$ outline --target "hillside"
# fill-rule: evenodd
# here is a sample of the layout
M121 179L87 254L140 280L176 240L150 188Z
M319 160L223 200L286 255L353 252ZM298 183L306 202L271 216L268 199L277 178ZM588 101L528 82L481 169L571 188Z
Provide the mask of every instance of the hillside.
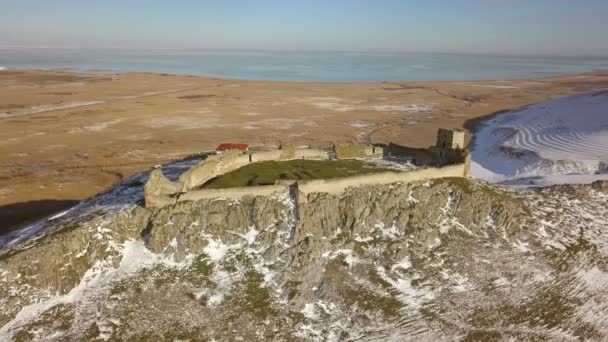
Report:
M343 195L311 194L295 202L287 194L268 197L249 197L237 202L222 199L185 203L154 210L141 208L141 185L148 175L144 174L58 217L15 233L10 241L4 239L0 259L0 339L21 341L122 340L138 341L209 340L227 341L306 340L398 340L413 339L422 341L551 340L567 341L602 340L608 337L608 262L608 240L605 231L608 203L608 184L515 191L473 181L453 179L352 189ZM188 165L174 165L163 172L173 179Z

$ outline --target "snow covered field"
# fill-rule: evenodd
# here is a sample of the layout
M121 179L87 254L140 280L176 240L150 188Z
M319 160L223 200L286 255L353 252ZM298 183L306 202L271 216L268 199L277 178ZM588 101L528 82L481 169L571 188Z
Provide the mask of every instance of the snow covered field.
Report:
M539 186L568 183L588 183L601 179L608 179L608 90L566 97L508 112L488 120L475 132L475 140L472 150L472 176L492 182L520 186Z

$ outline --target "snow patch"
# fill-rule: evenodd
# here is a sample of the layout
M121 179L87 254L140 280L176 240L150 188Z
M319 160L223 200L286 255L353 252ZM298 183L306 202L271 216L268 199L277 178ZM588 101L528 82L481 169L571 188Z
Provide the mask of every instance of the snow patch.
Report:
M406 256L399 262L395 264L391 267L391 271L399 270L407 270L411 268L412 266L412 264L409 257Z
M131 240L118 245L122 258L120 264L117 268L112 267L111 260L97 261L84 275L79 284L66 294L40 300L39 302L23 307L14 318L0 329L0 336L9 336L14 328L25 325L26 323L36 319L43 313L56 305L83 302L92 297L100 291L111 288L113 283L130 276L139 271L145 269L158 265L173 268L184 268L189 266L193 260L193 256L189 256L181 262L177 262L170 258L155 254L146 248L143 241L137 241Z
M471 172L473 176L491 182L517 186L542 186L569 183L589 183L599 179L608 180L608 115L608 92L601 91L592 93L566 97L504 113L485 121L475 133L475 142L471 152L472 156Z
M388 283L400 293L398 297L401 301L412 306L416 308L420 307L424 302L434 299L434 293L413 287L411 279L404 277L394 279L388 276L384 267L378 266L376 269L379 275L382 279Z
M324 258L333 260L339 257L343 257L345 263L350 267L351 267L359 262L359 260L354 254L353 250L347 249L341 249L331 252L327 252L323 254Z
M319 316L316 310L315 304L313 303L307 303L301 311L301 312L306 318L314 320L318 319Z
M350 126L355 128L359 128L374 127L375 125L374 123L366 121L352 121L351 123L350 121Z
M374 230L379 231L380 231L382 237L386 239L394 239L400 236L401 234L395 225L393 225L387 228L384 223L379 223L374 226Z
M227 245L223 244L221 240L208 239L208 244L203 249L204 253L209 256L210 260L216 262L222 260L226 255L231 248Z
M83 102L72 102L55 105L46 105L36 106L20 111L13 112L9 113L0 113L0 118L7 117L11 117L24 115L41 113L60 110L90 106L102 103L105 101L85 101Z
M246 234L242 236L247 242L250 245L252 245L255 241L257 237L259 234L259 232L253 228L249 228L251 229Z
M368 105L357 103L346 103L345 99L333 97L313 97L299 100L302 102L308 103L318 108L328 110L336 111L340 112L361 111L390 112L420 113L421 112L431 112L434 108L434 104L388 104Z
M401 163L388 160L380 159L371 159L369 160L365 160L365 163L377 167L383 168L400 171L410 171L416 169L417 167L409 162Z

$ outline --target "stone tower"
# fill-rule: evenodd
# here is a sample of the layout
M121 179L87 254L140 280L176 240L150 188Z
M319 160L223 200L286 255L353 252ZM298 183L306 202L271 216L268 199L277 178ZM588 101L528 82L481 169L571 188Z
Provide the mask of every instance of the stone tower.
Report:
M460 150L464 149L465 145L465 132L461 130L456 130L440 128L438 132L437 141L436 146L443 150Z

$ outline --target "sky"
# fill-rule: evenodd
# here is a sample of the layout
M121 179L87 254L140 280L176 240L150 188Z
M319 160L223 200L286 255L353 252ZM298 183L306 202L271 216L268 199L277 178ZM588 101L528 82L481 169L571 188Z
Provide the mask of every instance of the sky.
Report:
M608 54L608 0L94 0L0 0L0 47L133 48L172 48L289 50L458 52L511 54L600 55Z

